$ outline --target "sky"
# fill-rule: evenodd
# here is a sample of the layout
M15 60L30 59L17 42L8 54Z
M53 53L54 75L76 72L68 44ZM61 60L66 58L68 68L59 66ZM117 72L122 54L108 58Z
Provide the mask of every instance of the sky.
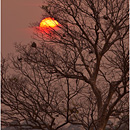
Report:
M2 26L1 24L2 29L1 31L2 35L1 36L1 40L2 56L6 57L8 54L14 52L14 44L15 42L19 43L23 43L24 44L28 43L32 40L31 38L33 31L33 30L29 28L30 23L40 22L40 21L42 17L43 12L41 8L39 7L43 4L43 0L1 0L1 16L2 14L1 20Z

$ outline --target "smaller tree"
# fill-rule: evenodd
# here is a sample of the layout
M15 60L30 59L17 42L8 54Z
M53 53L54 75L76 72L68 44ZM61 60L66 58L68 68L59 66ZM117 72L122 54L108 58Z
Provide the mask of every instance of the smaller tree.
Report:
M55 76L50 73L46 72L42 67L39 62L34 62L34 53L26 52L28 51L24 48L23 50L25 53L22 52L22 58L17 58L12 57L11 61L12 59L13 66L16 72L16 74L8 75L5 70L6 65L4 61L2 63L2 99L2 126L6 126L13 127L16 129L31 129L54 130L62 128L63 126L67 124L69 120L73 120L72 118L78 114L81 108L75 101L78 98L75 96L79 95L79 98L81 92L84 87L84 86L83 82L82 84L77 80L74 82L66 78L63 79L57 75ZM32 57L33 54L33 59Z

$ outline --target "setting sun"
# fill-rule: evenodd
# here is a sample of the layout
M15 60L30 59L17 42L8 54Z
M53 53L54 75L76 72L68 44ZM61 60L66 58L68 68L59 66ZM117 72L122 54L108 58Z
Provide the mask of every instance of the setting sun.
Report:
M40 28L47 28L52 27L52 28L56 27L59 23L55 20L52 18L49 17L44 19L40 22Z

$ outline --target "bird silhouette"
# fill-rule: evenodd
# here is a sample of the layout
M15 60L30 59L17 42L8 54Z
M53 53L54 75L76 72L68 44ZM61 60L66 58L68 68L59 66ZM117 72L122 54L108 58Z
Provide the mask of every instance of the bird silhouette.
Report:
M78 110L75 108L73 108L69 110L71 111L69 112L74 113L78 113Z
M63 33L63 37L66 37L65 33L64 35Z
M89 54L92 54L94 52L91 50L89 50Z
M59 117L59 115L56 115L56 117Z
M31 46L32 47L36 48L37 46L35 42L33 42Z
M108 20L108 16L104 15L103 18L106 20Z
M22 60L21 56L19 59L17 56L17 60L19 61L23 61Z

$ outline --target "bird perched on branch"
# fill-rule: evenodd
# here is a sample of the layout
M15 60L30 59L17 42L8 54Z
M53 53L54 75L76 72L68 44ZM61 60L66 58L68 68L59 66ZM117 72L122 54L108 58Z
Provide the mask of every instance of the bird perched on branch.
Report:
M93 51L93 50L89 50L89 54L95 53Z
M108 20L108 16L104 15L103 18L106 20Z
M79 111L75 108L73 108L69 110L71 111L69 112L74 113L78 113Z
M64 35L63 33L63 37L66 37L65 33Z
M37 46L35 42L33 42L31 46L32 47L36 48Z
M17 57L17 60L21 62L22 60L22 58L21 57Z

